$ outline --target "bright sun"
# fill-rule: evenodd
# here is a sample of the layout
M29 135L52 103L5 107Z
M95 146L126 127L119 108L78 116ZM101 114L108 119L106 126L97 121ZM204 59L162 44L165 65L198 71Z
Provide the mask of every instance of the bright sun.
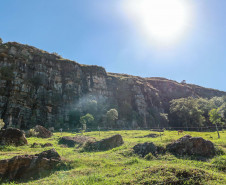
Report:
M187 29L190 16L187 1L183 0L127 0L123 7L126 7L126 12L128 13L129 17L136 21L136 26L142 29L142 30L147 36L156 41L164 43L169 43L173 42L181 37L181 36Z

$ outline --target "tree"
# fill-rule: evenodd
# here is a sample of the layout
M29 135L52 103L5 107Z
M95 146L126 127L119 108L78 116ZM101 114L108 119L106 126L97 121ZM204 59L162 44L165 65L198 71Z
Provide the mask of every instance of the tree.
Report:
M204 117L202 116L203 112L203 111L199 109L199 106L196 99L191 97L187 98L184 98L172 100L170 103L170 112L171 120L173 120L173 124L174 124L177 126L187 127L187 131L188 130L188 126L193 127L197 127L202 126L204 121Z
M86 125L92 123L94 120L94 118L91 114L87 113L86 115L81 117L80 120L81 125L83 126L85 123Z
M220 135L218 130L218 126L216 125L221 124L223 124L221 115L219 111L220 111L219 107L218 109L212 109L209 113L209 119L216 127L217 132L218 134L218 138L220 138Z
M0 129L2 129L5 125L5 124L3 120L4 119L0 119Z
M111 124L111 126L114 122L115 124L115 122L118 118L118 111L115 109L109 109L111 110L107 111L106 118L107 116L107 122L108 120Z

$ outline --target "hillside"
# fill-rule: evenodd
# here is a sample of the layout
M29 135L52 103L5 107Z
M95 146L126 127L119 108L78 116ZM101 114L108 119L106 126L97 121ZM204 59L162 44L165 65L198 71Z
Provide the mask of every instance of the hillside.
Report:
M49 127L59 125L68 125L70 112L80 108L80 102L89 98L96 100L100 106L99 112L104 114L111 108L116 108L119 113L119 119L113 127L123 128L154 127L158 125L162 126L166 126L163 115L168 113L169 105L170 100L188 96L197 97L210 98L214 96L221 96L226 95L226 93L218 90L206 88L190 84L183 84L163 78L144 78L123 74L107 73L104 68L97 66L82 65L76 62L63 58L56 54L52 54L34 47L13 42L0 45L0 103L0 117L3 118L7 125L13 125L19 128L27 129L37 124L41 124ZM100 115L98 121L101 126L108 127Z

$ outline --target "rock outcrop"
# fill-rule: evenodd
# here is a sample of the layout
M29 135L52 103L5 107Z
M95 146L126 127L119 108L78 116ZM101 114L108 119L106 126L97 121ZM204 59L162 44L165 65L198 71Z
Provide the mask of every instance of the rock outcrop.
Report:
M44 127L39 125L36 125L34 129L36 133L37 131L37 134L38 132L37 137L44 138L50 138L52 136L52 132L48 130Z
M85 136L77 136L73 137L65 136L61 138L60 137L59 144L67 145L69 147L73 147L77 144L81 145L84 144L89 141L92 142L96 141L94 140L96 139L91 137Z
M170 144L166 146L167 151L177 155L192 155L197 156L210 157L214 155L215 153L215 148L212 142L204 139L201 137L193 137L189 135L185 135L185 136Z
M221 96L226 95L226 92L201 87L194 85L181 83L163 78L144 78L123 74L107 73L103 67L82 65L72 61L63 58L55 54L51 54L33 47L13 42L0 44L0 116L8 126L14 125L19 128L23 129L27 129L37 124L45 125L47 128L56 126L62 124L65 128L69 127L70 121L70 112L75 109L79 111L80 107L79 102L90 96L109 109L117 106L119 114L119 119L113 127L123 128L156 127L159 123L161 127L168 125L161 113L169 113L169 102L173 99L192 96L197 97L209 98L215 96ZM102 126L107 126L101 119L96 121Z
M21 180L30 179L30 178L34 179L38 178L43 175L44 176L48 174L52 170L61 162L61 159L59 155L56 151L55 149L50 149L52 150L45 151L39 154L33 155L27 155L17 156L10 159L4 160L0 160L0 178L10 180Z
M90 142L90 141L85 144L84 149L90 151L98 151L96 150L101 151L108 150L113 148L121 146L124 142L122 136L119 134L117 134L108 138L106 138L96 142Z
M134 153L135 153L141 156L141 157L145 157L147 154L152 153L154 155L156 155L157 149L157 148L151 141L150 143L146 142L147 143L139 144L138 144L133 147Z
M0 145L11 145L20 146L28 144L27 140L24 134L21 130L13 128L10 128L6 129L0 130Z

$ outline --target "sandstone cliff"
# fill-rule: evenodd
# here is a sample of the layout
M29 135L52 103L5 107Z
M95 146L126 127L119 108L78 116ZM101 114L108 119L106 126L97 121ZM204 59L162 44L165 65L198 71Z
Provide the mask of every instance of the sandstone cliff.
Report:
M183 84L163 78L144 78L123 74L107 73L104 68L97 66L92 66L82 65L70 60L64 59L55 54L51 54L31 46L21 44L14 42L8 42L10 43L0 44L0 117L9 125L13 125L22 128L28 128L36 124L45 125L51 127L60 121L65 124L68 123L70 110L79 109L78 102L87 96L91 96L104 105L108 105L108 108L117 108L119 113L119 119L116 126L133 128L142 127L150 127L167 124L164 120L169 107L169 101L173 99L192 96L209 98L215 96L219 96L226 95L226 92L204 88L199 86L188 84ZM100 118L100 125L108 126Z

